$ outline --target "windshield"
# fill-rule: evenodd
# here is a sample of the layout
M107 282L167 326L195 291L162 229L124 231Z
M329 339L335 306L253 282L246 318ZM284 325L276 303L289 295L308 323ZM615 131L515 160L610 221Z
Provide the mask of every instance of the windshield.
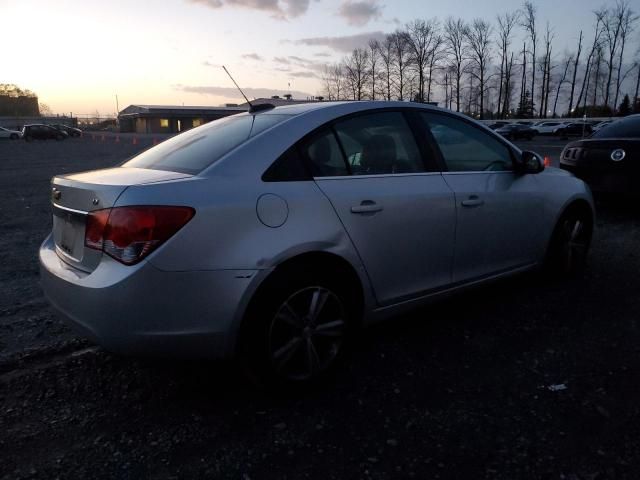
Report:
M635 117L630 117L620 120L614 122L601 128L592 135L592 138L640 138L640 116L633 116Z
M290 116L273 114L265 115L252 115L240 114L216 120L176 136L142 153L121 166L129 168L142 168L164 170L192 174L197 174L214 163L227 153L252 137L273 126L285 120Z

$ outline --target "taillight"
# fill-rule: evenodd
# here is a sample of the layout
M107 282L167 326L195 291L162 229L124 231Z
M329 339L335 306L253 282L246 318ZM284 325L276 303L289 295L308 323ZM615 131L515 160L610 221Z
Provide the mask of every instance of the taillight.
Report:
M167 206L128 206L99 210L90 212L87 218L85 234L85 246L92 249L101 250L115 259L127 265L132 265L140 261L177 232L194 216L195 210L189 207Z

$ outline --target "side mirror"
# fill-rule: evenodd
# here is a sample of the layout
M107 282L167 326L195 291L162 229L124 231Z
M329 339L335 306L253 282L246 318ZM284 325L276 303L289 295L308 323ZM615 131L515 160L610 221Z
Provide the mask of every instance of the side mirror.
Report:
M545 165L544 160L540 155L534 152L528 151L524 151L522 154L521 159L519 163L519 169L521 173L526 174L536 174L541 172L545 169Z

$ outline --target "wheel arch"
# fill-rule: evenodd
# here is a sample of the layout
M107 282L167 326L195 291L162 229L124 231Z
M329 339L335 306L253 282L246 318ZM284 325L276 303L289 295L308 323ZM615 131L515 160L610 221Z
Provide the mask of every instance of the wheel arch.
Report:
M590 222L590 227L592 232L595 225L595 212L592 203L585 198L581 197L575 197L568 200L565 204L559 211L554 220L552 228L546 242L544 259L546 259L548 253L552 242L556 233L556 230L561 219L569 213L576 211L587 214Z
M367 286L366 281L358 272L358 268L345 258L335 253L324 251L306 251L283 260L274 267L260 280L251 293L250 299L246 302L245 307L239 314L229 348L234 354L238 354L238 348L248 323L248 314L253 311L260 302L263 295L268 294L270 286L286 277L295 276L297 272L306 271L317 272L318 275L331 275L343 288L347 288L354 293L347 301L352 309L358 326L361 324L367 301L366 290Z

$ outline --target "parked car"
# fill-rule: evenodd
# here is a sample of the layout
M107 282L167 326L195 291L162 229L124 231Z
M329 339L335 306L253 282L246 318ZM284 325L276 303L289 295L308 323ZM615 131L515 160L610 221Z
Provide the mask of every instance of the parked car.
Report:
M523 139L531 140L536 134L535 130L530 127L526 125L520 124L508 124L495 130L497 133L510 140L514 140Z
M489 129L495 130L502 127L510 124L512 122L506 121L497 121L487 125Z
M539 122L531 127L536 133L536 135L551 135L556 134L558 130L567 124L564 122L551 121L547 122Z
M69 137L79 137L83 134L81 129L62 124L54 124L50 126L52 126L57 129L59 130L67 133Z
M14 140L18 139L22 137L22 132L14 130L7 129L3 127L0 127L0 138L2 138Z
M22 135L25 140L29 142L35 139L40 140L54 139L59 141L68 138L68 134L51 126L42 124L33 124L29 125L25 125L22 131Z
M633 115L617 121L597 131L589 138L569 143L561 153L560 167L571 172L588 183L592 190L599 192L613 192L636 195L640 193L640 115Z
M609 125L615 121L613 120L606 120L604 121L598 122L594 124L592 124L592 131L595 132Z
M401 102L321 102L243 113L204 124L157 145L118 167L75 174L62 174L52 179L53 229L40 248L41 282L48 299L80 332L107 348L120 353L238 358L254 378L277 385L314 381L338 367L358 328L468 287L545 265L558 273L576 272L584 263L593 228L593 202L585 183L560 169L546 168L538 154L522 151L473 120L437 107Z
M555 135L562 137L576 136L587 137L592 133L593 129L590 123L582 122L577 122L573 123L568 123L560 128L556 130Z

